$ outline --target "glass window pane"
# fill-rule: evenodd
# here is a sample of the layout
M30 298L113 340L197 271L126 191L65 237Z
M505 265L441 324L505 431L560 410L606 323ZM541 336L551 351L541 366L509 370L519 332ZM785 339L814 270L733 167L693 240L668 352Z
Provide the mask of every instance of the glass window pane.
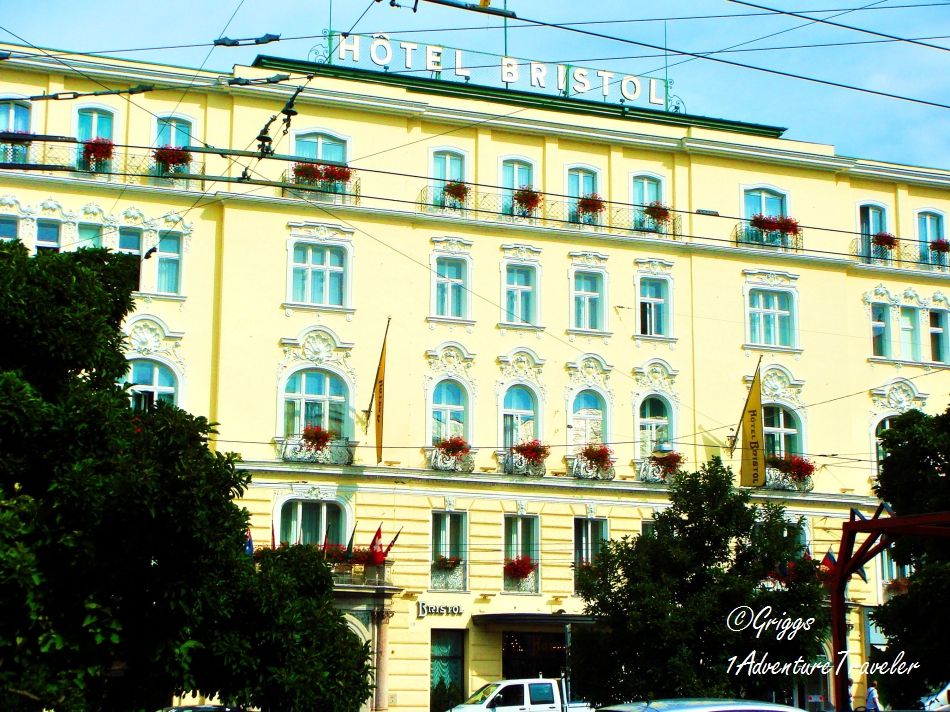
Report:
M119 233L119 248L122 250L137 252L141 252L141 231L127 228L120 228Z
M58 222L46 221L37 221L37 242L41 242L47 244L58 245L60 238L60 225Z
M325 395L326 391L326 377L324 373L320 372L307 372L305 375L305 393L308 395Z
M311 279L310 289L311 287L310 297L310 301L315 304L321 304L325 302L325 294L324 296L326 274L323 270L313 269L310 274Z
M341 508L337 505L333 503L326 503L326 541L332 545L341 545L345 544L344 537L343 517Z
M317 151L317 142L314 136L300 136L295 139L295 155L299 157L316 160L318 158Z
M324 138L322 145L322 154L321 158L328 161L345 162L345 145L341 142L332 139Z
M97 112L96 123L96 128L95 132L97 137L111 140L113 135L113 118L111 113L101 111Z
M160 259L158 269L158 278L157 291L165 293L177 293L179 290L179 263L177 259Z
M18 219L12 218L0 217L0 239L16 239L18 236Z
M292 285L292 299L296 302L305 302L306 300L307 270L298 268L293 270Z
M93 112L89 110L80 110L78 113L77 137L80 142L85 142L91 140L93 136Z
M79 236L78 247L82 248L97 247L101 247L101 239L102 227L97 225L80 225L78 228Z
M171 370L164 366L158 365L156 366L158 373L158 385L164 387L176 387L175 378Z
M134 361L132 367L132 383L136 385L154 385L154 367L151 362L143 361Z
M159 249L160 252L172 254L180 254L180 234L169 232L160 232Z

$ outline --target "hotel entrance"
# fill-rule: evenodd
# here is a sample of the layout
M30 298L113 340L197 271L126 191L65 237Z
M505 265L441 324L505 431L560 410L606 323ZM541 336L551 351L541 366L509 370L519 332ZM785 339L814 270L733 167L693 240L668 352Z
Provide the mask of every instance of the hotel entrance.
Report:
M502 642L502 675L504 679L535 678L559 678L566 667L566 641L564 632L512 632L504 631Z

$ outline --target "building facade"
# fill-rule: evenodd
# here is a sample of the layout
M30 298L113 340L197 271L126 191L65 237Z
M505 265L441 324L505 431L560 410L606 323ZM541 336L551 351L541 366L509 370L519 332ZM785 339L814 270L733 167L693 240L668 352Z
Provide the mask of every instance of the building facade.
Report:
M13 55L0 65L0 234L40 252L100 245L143 257L135 314L126 323L134 405L164 400L220 423L215 448L239 452L254 478L245 498L255 543L368 544L381 526L384 545L401 531L385 566L338 565L338 599L354 630L373 645L378 680L371 708L434 712L449 686L468 694L489 680L561 674L569 627L585 620L574 586L574 566L594 556L602 539L640 535L667 502L668 487L650 455L676 450L691 468L717 455L736 467L726 448L761 356L766 447L776 457L803 455L819 467L802 482L773 469L754 499L783 501L791 518L805 518L809 552L819 558L836 543L849 510L873 511L878 433L907 408L941 413L950 389L950 288L945 223L950 204L950 172L840 157L831 146L785 140L779 128L474 86L267 57L227 74L6 46ZM879 639L866 616L902 574L884 560L850 585L851 654L860 662ZM374 425L366 415L388 318L384 460L376 464ZM254 156L263 128L299 86L303 86L286 133L271 123L269 157ZM828 680L816 679L788 694L801 707L827 707ZM123 89L153 84L148 93L43 101L38 95ZM526 461L512 447L535 438L552 448L542 467ZM597 442L612 448L610 465L594 468L577 453ZM315 425L335 434L321 450L303 448L300 434ZM434 445L451 436L463 437L471 452L448 454Z

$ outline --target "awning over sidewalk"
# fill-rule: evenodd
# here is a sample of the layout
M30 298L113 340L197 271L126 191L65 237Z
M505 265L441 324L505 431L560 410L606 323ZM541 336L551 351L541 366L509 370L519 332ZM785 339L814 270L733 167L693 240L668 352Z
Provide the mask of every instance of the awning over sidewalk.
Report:
M473 614L472 619L474 625L482 627L487 626L509 625L528 626L563 626L569 624L594 624L594 617L578 614L554 613L494 613L492 614Z

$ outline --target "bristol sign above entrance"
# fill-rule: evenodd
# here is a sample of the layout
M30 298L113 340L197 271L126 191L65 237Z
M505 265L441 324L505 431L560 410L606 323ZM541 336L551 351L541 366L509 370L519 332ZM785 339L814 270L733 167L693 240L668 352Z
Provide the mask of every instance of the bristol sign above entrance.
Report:
M344 35L332 31L328 33L327 47L318 47L311 51L311 58L325 63L406 76L417 76L448 82L503 88L552 96L567 97L601 103L623 104L664 111L681 111L680 102L669 94L669 82L663 79L560 63L551 63L520 59L442 46L395 39L383 34L369 36L356 34Z

